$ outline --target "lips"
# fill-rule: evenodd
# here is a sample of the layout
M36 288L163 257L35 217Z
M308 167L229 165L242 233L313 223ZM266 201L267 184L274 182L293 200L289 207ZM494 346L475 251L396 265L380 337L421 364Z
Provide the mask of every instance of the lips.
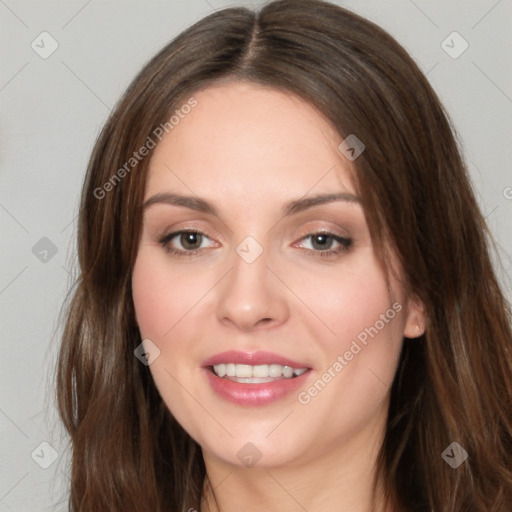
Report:
M205 376L212 390L220 397L229 402L246 406L262 406L283 398L295 391L309 379L312 368L306 363L296 361L274 353L262 351L254 352L229 351L217 354L205 360L202 365ZM249 365L255 367L262 365L272 365L305 370L292 378L269 378L259 379L243 379L228 377L220 377L213 370L213 366L228 366Z
M298 391L301 386L305 386L309 379L311 371L308 371L298 377L291 379L282 379L271 382L257 384L233 382L217 376L208 370L204 369L204 374L206 381L215 393L224 400L237 405L253 407L266 405L287 397L293 393Z
M227 351L215 355L209 358L202 363L202 367L206 368L225 363L244 364L253 366L267 364L277 364L283 366L288 366L294 368L310 368L310 364L303 362L299 362L280 355L275 353L264 351L251 352L233 351Z

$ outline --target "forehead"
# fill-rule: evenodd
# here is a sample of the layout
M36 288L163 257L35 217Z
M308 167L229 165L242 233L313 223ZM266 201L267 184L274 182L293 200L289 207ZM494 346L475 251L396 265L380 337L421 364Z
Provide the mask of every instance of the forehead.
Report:
M159 192L164 188L198 193L206 190L214 196L228 193L262 199L275 195L303 195L313 188L315 192L337 191L354 192L351 178L353 171L351 164L337 150L342 138L314 107L295 95L276 89L245 82L232 82L209 86L192 94L198 105L181 116L179 122L161 140L151 156L146 195Z

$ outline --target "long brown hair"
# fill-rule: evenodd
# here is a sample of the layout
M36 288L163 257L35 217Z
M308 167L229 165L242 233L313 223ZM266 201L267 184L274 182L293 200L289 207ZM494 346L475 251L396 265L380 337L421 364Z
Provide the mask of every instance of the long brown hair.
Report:
M148 368L133 355L141 340L135 320L130 283L141 230L141 207L150 157L125 164L197 90L220 80L243 80L283 90L305 99L337 129L341 140L353 133L365 144L365 151L355 162L357 187L377 253L385 263L388 245L397 254L409 290L425 304L426 334L414 341L405 339L397 374L393 383L387 429L379 458L378 473L383 477L393 510L460 512L481 511L511 512L512 506L512 372L510 308L501 290L490 260L491 237L476 202L449 117L432 88L405 50L381 28L348 10L320 0L276 0L254 12L243 7L218 10L187 29L155 55L132 82L107 121L93 149L82 192L78 232L79 278L70 292L57 369L57 399L61 417L70 436L72 452L70 511L199 511L206 475L200 447L175 421L159 396ZM454 470L441 455L454 441L467 451L469 458Z

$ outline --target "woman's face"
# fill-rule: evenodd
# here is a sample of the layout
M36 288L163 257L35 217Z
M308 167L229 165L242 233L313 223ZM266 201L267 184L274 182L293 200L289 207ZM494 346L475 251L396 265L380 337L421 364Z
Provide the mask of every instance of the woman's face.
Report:
M152 153L146 191L143 230L132 279L136 318L147 351L159 354L149 367L161 397L179 423L203 447L203 453L229 464L268 467L303 463L314 458L376 441L383 432L392 384L404 336L415 337L422 333L420 310L393 278L388 289L383 269L377 260L364 215L351 180L351 164L337 147L343 140L318 113L301 99L270 88L236 82L212 86L193 95L198 104L181 117ZM328 194L340 194L339 199L328 202L310 200ZM178 196L188 196L189 200L175 201Z

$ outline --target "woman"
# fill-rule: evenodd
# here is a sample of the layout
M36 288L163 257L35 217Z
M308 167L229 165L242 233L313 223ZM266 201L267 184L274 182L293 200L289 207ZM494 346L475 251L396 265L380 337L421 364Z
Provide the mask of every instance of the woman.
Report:
M239 7L213 13L179 35L143 68L112 113L94 148L84 185L79 218L78 247L81 274L70 301L58 366L59 411L72 440L71 511L152 511L326 510L375 511L510 511L512 507L512 375L510 309L499 286L489 258L489 233L479 210L446 113L426 79L402 47L380 28L347 10L319 0L277 0L255 13Z

